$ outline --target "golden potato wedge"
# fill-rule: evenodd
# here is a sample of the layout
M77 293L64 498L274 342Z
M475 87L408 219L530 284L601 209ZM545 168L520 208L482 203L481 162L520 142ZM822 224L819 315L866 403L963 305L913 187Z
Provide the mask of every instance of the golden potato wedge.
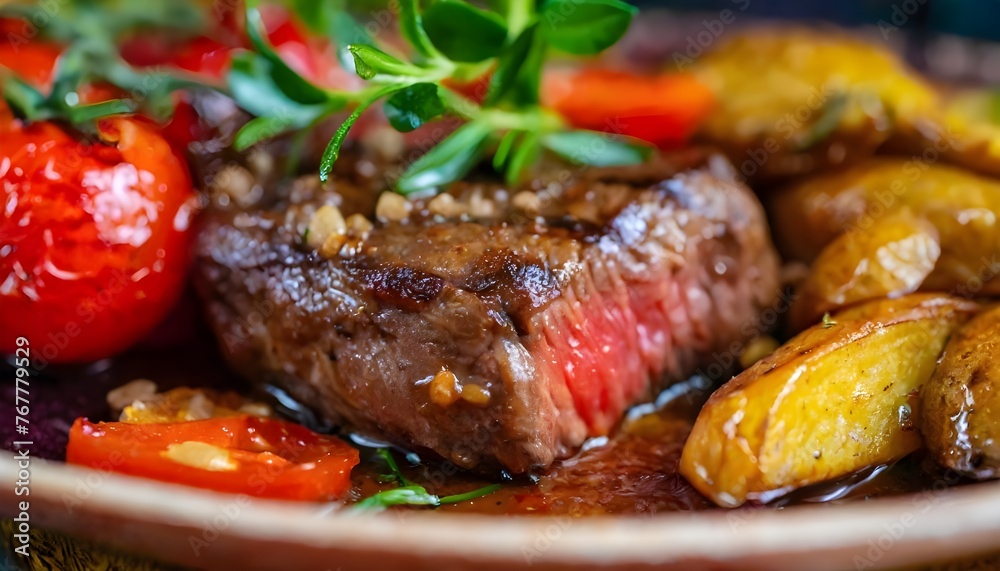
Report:
M972 171L1000 178L1000 117L997 113L997 95L995 91L985 89L956 91L946 95L947 100L941 113L921 119L894 131L892 136L880 150L886 154L919 155L926 153L930 156L938 155L946 162L964 167Z
M953 161L975 171L1000 177L1000 100L995 89L962 90L950 98L945 111L945 133L953 133L959 142L951 156Z
M810 273L797 289L797 296L790 313L790 325L793 331L799 331L818 322L823 315L860 302L885 297L894 298L916 291L933 271L941 252L937 230L927 221L902 212L889 216L866 231L855 231L842 234L823 250L812 265Z
M902 158L876 158L839 172L805 179L769 198L776 243L787 257L809 263L840 234L871 231L893 213L904 212L928 220L938 231L941 247L941 255L934 270L921 287L922 291L949 291L966 297L977 294L990 295L1000 293L1000 280L995 279L1000 272L1000 181L974 174L957 167Z
M702 409L682 452L680 471L692 485L720 506L737 507L749 499L763 501L803 486L839 478L871 466L892 462L916 450L922 441L910 415L912 394L928 379L951 331L980 308L968 300L936 294L914 294L897 299L869 302L838 313L830 322L811 327L716 391Z
M939 106L937 93L888 50L844 34L801 28L762 29L735 37L695 61L690 70L717 95L718 109L709 117L698 135L702 140L724 149L738 170L753 181L767 183L854 161L872 155L897 126L933 113Z
M1000 306L995 306L957 330L950 340L934 373L922 391L920 425L928 449L940 464L968 476L979 479L1000 478Z

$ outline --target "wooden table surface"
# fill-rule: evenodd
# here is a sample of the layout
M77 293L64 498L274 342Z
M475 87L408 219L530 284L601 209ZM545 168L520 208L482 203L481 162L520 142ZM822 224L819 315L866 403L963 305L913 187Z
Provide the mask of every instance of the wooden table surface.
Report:
M32 529L31 556L27 559L13 554L8 551L0 552L0 571L186 571L190 569L127 553L117 549L88 541L73 538L61 533ZM991 571L1000 570L1000 551L992 554L932 565L901 569L895 571ZM5 549L9 550L13 542L13 528L11 520L1 520L0 525Z

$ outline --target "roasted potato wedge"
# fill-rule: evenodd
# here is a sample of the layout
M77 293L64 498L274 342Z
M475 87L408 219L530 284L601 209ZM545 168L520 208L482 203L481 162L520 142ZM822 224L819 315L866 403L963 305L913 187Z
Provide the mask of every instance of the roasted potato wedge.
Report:
M970 90L958 92L950 98L945 111L945 134L953 134L959 140L950 158L956 163L978 172L1000 177L1000 96L996 90Z
M776 244L788 258L809 263L840 234L870 231L892 214L902 211L927 220L938 230L941 247L941 255L934 270L921 287L925 291L950 291L966 296L978 294L989 295L1000 293L1000 280L995 279L1000 272L1000 181L974 174L957 167L905 158L876 158L839 172L805 179L769 198Z
M944 354L922 393L920 423L927 447L939 464L968 476L979 479L1000 478L1000 306L996 306L975 318L957 331L947 344Z
M700 130L700 139L724 149L741 173L756 182L769 183L870 156L891 134L896 127L934 113L939 104L937 93L887 50L844 34L808 29L766 29L738 36L699 58L690 70L716 94L719 105Z
M683 449L680 471L697 489L722 507L736 507L749 500L764 501L793 489L845 476L867 467L891 462L916 450L922 442L910 413L913 394L929 377L951 331L978 310L978 304L959 298L936 294L914 294L897 299L872 301L840 312L829 322L811 327L716 391L704 406Z
M938 156L945 161L988 176L1000 177L1000 117L997 113L997 92L989 90L966 90L947 94L942 113L921 119L894 131L893 135L879 151L889 154L915 155L920 156L926 153L932 157Z
M797 289L797 295L790 314L790 325L795 332L819 322L823 315L863 301L886 297L894 298L916 291L933 271L941 252L937 229L927 221L902 212L890 216L867 230L843 233L824 249L812 265L810 273Z

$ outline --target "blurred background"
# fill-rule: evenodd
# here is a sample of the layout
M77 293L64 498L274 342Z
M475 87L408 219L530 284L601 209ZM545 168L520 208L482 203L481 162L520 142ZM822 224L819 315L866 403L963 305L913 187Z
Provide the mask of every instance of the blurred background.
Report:
M686 11L716 11L736 7L752 17L831 21L846 25L877 25L880 19L897 26L904 25L912 32L955 34L986 39L1000 40L1000 28L997 24L1000 13L1000 0L839 0L835 2L804 2L797 0L640 0L631 2L641 7L657 7ZM900 22L901 17L907 18L905 23Z
M728 20L720 33L729 34L729 30L776 21L815 24L831 24L855 28L875 41L882 41L901 54L914 66L935 78L955 84L998 85L1000 79L1000 0L838 0L833 2L788 0L628 0L646 11L636 22L642 46L671 44L671 51L698 44L698 34L702 31L720 30L717 23ZM658 52L649 57L666 55ZM684 45L678 45L678 39L683 39Z

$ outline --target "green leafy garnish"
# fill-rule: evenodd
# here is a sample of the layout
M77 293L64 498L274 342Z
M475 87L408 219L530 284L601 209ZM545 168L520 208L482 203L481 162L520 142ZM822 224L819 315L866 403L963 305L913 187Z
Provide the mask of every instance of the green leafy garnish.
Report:
M173 91L199 86L222 90L220 85L210 85L183 72L142 71L134 69L121 58L117 43L128 34L142 28L153 27L193 36L202 32L205 26L204 13L194 4L164 0L152 0L140 4L121 1L81 0L62 4L56 12L46 3L11 3L0 7L0 17L12 17L35 23L45 22L38 28L43 37L67 45L57 62L50 91L46 95L21 80L0 64L0 75L3 85L3 96L17 115L29 121L46 120L63 120L85 130L92 130L94 121L103 117L143 111L146 115L159 120L168 119L174 108ZM126 92L125 98L91 104L82 104L77 92L83 84L106 82Z
M244 53L233 56L228 76L228 81L232 95L243 108L259 117L269 116L282 117L290 123L290 127L301 127L327 111L343 109L349 102L348 98L328 96L321 103L310 103L307 98L300 99L288 86L282 87L273 75L273 67L269 60L253 53Z
M517 184L520 173L525 170L526 166L534 162L538 157L542 148L539 135L533 132L524 132L519 140L516 148L512 151L504 169L505 179L509 184Z
M15 112L30 121L35 121L49 118L45 105L46 97L33 87L15 76L7 76L3 83L3 90L6 101Z
M570 129L560 116L538 105L543 60L549 45L576 54L595 54L615 43L625 32L636 10L618 0L552 0L542 3L540 12L534 0L507 0L492 2L487 10L462 0L439 0L422 9L418 0L400 0L398 20L402 36L409 42L413 57L405 58L379 44L359 28L343 10L343 0L335 0L326 7L302 6L302 13L313 20L311 26L337 35L344 29L358 40L347 44L335 37L350 67L370 85L354 92L315 87L283 63L259 32L259 16L251 6L248 10L248 27L253 29L256 54L237 59L229 77L234 97L243 108L260 117L282 117L282 122L251 121L237 136L238 148L259 140L268 132L306 128L335 112L352 109L327 146L320 163L320 180L327 180L351 126L366 109L380 101L391 126L401 132L409 132L441 116L455 116L467 122L406 168L395 182L395 191L406 194L443 186L461 179L495 149L493 164L511 185L521 181L545 148L578 163L594 165L631 164L645 159L650 148L634 141ZM478 79L492 70L492 76L482 104L469 99L454 89L454 85ZM306 4L306 0L293 0L293 5Z
M428 36L423 26L418 0L398 0L399 4L401 33L418 55L428 58L433 58L439 55Z
M379 492L355 504L354 509L373 511L380 511L389 507L401 505L418 506L436 506L467 501L493 493L500 488L499 484L488 485L482 488L461 494L441 497L430 493L423 487L412 483L407 480L398 466L390 451L386 449L380 449L376 452L386 463L390 470L390 474L386 475L384 480L397 482L399 487Z
M247 8L247 31L256 51L234 55L227 77L232 96L241 107L258 117L242 127L235 137L234 146L237 150L243 150L260 141L294 130L308 128L323 119L350 106L360 106L361 111L374 101L369 92L349 92L319 88L300 75L286 64L261 35L262 24L257 9ZM346 135L346 128L341 136L336 140L341 141ZM357 119L356 115L347 128Z
M427 492L423 487L416 485L409 485L379 492L355 504L355 509L370 510L379 510L398 505L415 505L419 506L428 505L435 506L440 505L440 498Z
M5 2L0 11L1 16L21 19L33 24L45 38L65 44L71 44L83 40L113 44L129 34L142 29L169 30L172 34L193 37L203 34L207 26L204 10L196 3L173 0L145 0L141 2L126 0L75 0L52 3L35 1ZM13 34L4 41L15 41Z
M504 167L507 163L507 159L516 141L523 133L516 131L508 131L501 139L499 144L494 154L493 161L493 166L496 171L503 172Z
M114 99L97 103L72 106L67 109L67 117L70 122L76 124L82 124L90 122L100 118L115 115L133 113L136 109L136 105L133 101L124 99Z
M830 314L827 311L822 318L821 325L823 329L827 329L831 328L837 324L837 322L831 318Z
M268 40L261 35L264 26L259 11L250 8L247 12L246 30L251 43L259 54L270 64L269 72L274 81L275 85L291 99L302 104L320 104L326 102L329 95L301 76L289 67L273 49Z
M390 123L397 131L408 132L441 115L446 110L438 92L438 85L430 83L418 83L399 90L387 99L384 105L384 111Z
M649 146L637 141L631 141L604 133L582 130L554 133L545 136L543 140L544 146L569 161L578 164L586 164L596 166L606 166L636 164L641 163L649 157L651 150Z
M502 49L507 39L508 31L503 19L497 14L474 7L464 2L449 0L442 0L431 5L423 14L423 26L429 39L436 49L452 61L470 63L478 62L497 56Z
M381 448L376 451L376 453L387 465L390 470L388 476L392 476L392 481L396 481L402 486L409 486L409 483L402 471L399 467L391 451L387 448Z
M416 160L397 182L397 189L400 193L407 194L426 188L443 185L460 179L471 170L485 154L486 144L492 132L490 125L482 122L472 121L462 126L423 156Z
M618 0L592 0L581 2L574 0L545 0L541 9L543 21L547 27L545 34L551 44L557 48L572 54L583 55L591 55L596 54L614 45L626 32L634 15L638 12L636 8Z
M380 74L391 76L417 76L423 73L422 69L404 62L395 57L388 54L373 46L361 44L348 46L349 52L353 55L355 64L355 71L361 78L369 80Z
M459 180L495 150L493 164L511 185L521 181L545 149L579 163L594 165L630 164L642 159L647 151L637 143L570 129L562 118L538 104L544 56L550 47L576 54L594 54L609 47L624 34L637 11L619 0L494 0L485 7L463 0L439 0L422 6L420 0L398 0L398 21L402 37L410 44L409 57L379 44L348 12L348 0L287 0L310 30L331 37L344 64L369 84L356 92L320 86L299 74L280 57L266 36L256 0L246 0L246 31L252 51L233 54L225 85L206 86L230 93L241 107L255 116L235 136L234 147L241 151L263 140L294 131L300 143L311 128L338 112L347 115L328 144L320 163L320 179L327 180L350 129L366 109L380 102L392 128L406 133L442 116L457 117L467 122L402 172L395 185L400 193L423 191ZM59 61L51 92L46 95L8 73L0 73L5 98L18 115L30 120L56 119L86 125L103 116L140 111L160 120L172 113L174 90L206 85L205 79L178 72L140 72L130 67L117 53L117 43L143 26L177 30L193 37L205 33L204 10L193 3L152 0L138 4L121 0L81 0L64 5L53 18L45 4L16 3L0 8L0 15L47 22L42 33L70 46ZM76 93L81 84L103 80L130 93L127 98L82 106ZM492 73L482 104L467 98L453 87L482 77Z
M501 484L491 484L478 489L467 492L464 493L440 497L439 504L443 505L464 502L491 494L497 491L501 488Z
M367 99L362 101L340 126L329 143L324 153L321 161L320 170L321 178L325 179L332 170L334 163L339 155L339 151L350 129L364 111L372 104L383 96L398 90L402 88L395 86L388 86L377 91Z
M542 51L541 41L537 36L538 24L534 24L523 31L507 49L491 79L489 90L484 101L487 105L494 104L502 100L519 82L519 78L524 85L523 92L537 95L539 79L541 72L541 57L537 57L537 53ZM537 96L534 100L514 98L515 102L529 105L537 103Z

